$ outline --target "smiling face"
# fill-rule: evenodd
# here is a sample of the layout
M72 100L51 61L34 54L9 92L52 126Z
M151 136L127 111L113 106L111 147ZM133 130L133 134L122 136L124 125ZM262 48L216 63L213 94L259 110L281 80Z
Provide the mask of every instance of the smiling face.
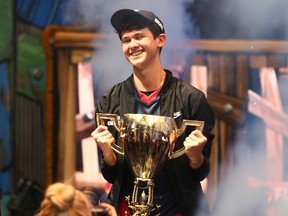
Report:
M124 31L122 33L122 49L125 56L128 61L135 67L141 69L145 68L148 65L160 59L160 49L164 46L166 39L165 34L161 34L155 38L150 30L146 26L146 28L134 30Z

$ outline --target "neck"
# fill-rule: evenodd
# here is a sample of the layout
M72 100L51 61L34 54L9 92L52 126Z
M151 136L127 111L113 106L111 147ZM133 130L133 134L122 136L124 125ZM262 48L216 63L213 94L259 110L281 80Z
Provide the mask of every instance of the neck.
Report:
M151 68L139 71L138 70L134 70L133 76L135 84L138 90L143 91L153 91L157 89L159 85L161 85L165 78L165 72L162 66L158 68Z

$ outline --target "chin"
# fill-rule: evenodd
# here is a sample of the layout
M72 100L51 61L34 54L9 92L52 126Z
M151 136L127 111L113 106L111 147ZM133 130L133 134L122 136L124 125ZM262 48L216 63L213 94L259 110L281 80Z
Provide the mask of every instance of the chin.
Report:
M135 61L130 61L130 62L134 67L141 68L143 67L143 61L137 61L133 60Z
M140 70L145 68L146 67L142 65L144 64L131 64L133 65L133 68L141 69Z

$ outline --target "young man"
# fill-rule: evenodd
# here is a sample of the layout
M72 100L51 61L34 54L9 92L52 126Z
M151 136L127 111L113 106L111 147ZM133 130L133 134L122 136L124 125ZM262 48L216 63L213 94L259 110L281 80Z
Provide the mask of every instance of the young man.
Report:
M126 113L148 114L173 117L179 128L183 119L199 120L206 122L203 131L196 130L188 132L176 140L176 147L185 147L185 154L175 159L169 160L154 179L154 203L162 206L158 210L152 211L150 215L190 215L195 215L199 211L208 211L208 203L203 201L204 195L200 183L208 174L210 170L209 156L214 135L210 133L214 126L214 115L203 93L180 79L173 77L171 72L163 68L160 57L161 50L166 41L166 37L163 23L152 11L123 9L114 13L111 18L111 24L117 32L121 41L123 53L132 66L132 76L108 90L99 100L96 107L96 113L112 113L121 116ZM124 197L133 193L134 176L125 159L121 156L115 154L111 147L112 143L118 142L116 134L111 134L106 126L99 125L91 134L101 151L103 156L102 167L103 176L113 185L107 199L118 209L119 215L124 215L128 209Z

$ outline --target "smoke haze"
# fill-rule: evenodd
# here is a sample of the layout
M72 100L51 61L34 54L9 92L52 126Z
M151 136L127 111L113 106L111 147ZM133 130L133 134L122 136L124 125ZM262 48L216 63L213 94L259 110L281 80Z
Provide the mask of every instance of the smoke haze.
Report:
M287 27L288 20L287 11L287 0L270 0L266 1L252 0L223 0L219 6L217 0L202 0L203 7L210 7L215 6L216 10L211 9L206 11L212 12L209 17L201 23L206 25L200 29L194 24L192 15L187 13L183 5L191 4L195 1L161 0L147 0L143 1L127 0L117 1L107 0L99 1L83 0L81 1L75 1L79 6L77 12L85 24L98 26L100 32L111 34L108 44L101 50L96 50L96 56L93 60L93 71L95 91L95 98L99 97L103 92L132 74L132 70L131 66L124 57L118 35L114 33L110 21L111 15L116 11L123 8L138 9L145 9L153 11L164 23L165 30L167 35L167 46L176 46L180 45L188 38L198 38L202 35L211 35L208 37L223 38L237 38L241 37L249 39L258 38L270 38L280 34L284 37L288 38ZM243 129L243 134L249 132L256 139L244 140L239 140L233 145L238 147L231 150L237 152L235 160L235 169L219 187L218 192L217 201L214 212L214 216L265 216L271 207L277 207L278 211L277 216L284 216L284 212L288 212L287 207L280 202L268 202L275 191L269 190L267 186L256 188L248 187L248 178L252 175L260 179L265 179L267 172L265 164L265 140L263 140L263 133L259 134L257 125L247 129ZM164 67L168 67L174 60L177 65L177 53L165 53L165 46L162 53ZM287 189L279 187L283 194L287 197ZM287 93L288 85L282 85L282 91ZM283 104L287 104L287 98L283 97ZM254 142L260 143L255 147L250 145ZM227 25L221 25L222 20Z

